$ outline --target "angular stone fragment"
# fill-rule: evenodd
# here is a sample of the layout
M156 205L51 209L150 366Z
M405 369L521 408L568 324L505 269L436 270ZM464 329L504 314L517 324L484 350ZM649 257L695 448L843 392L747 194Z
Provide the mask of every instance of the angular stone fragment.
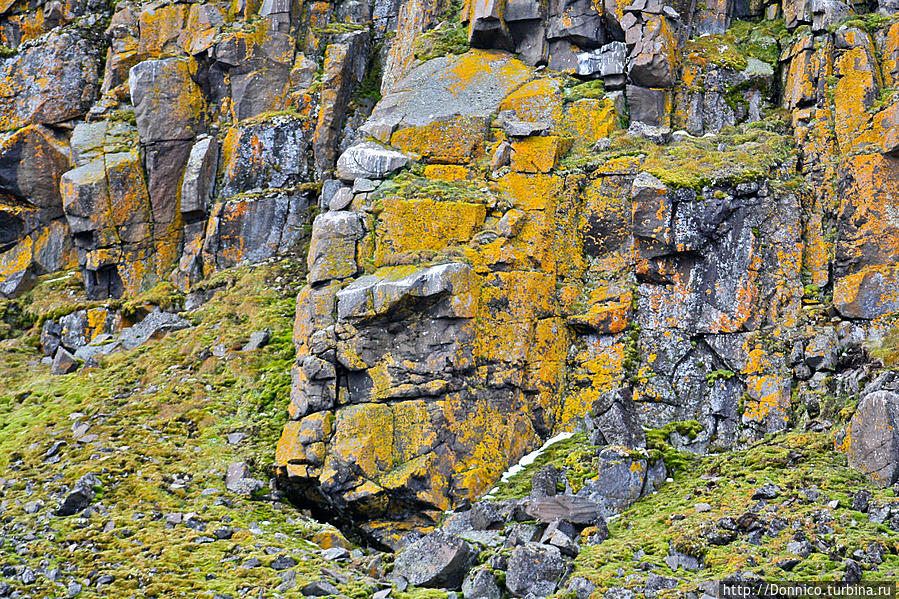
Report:
M557 547L533 543L529 543L515 548L510 556L506 576L506 587L514 596L524 596L530 594L536 597L546 597L554 592L565 568L565 563Z
M197 72L196 62L189 58L168 58L141 62L130 70L129 81L132 103L135 108L138 132L143 143L177 140L191 140L205 130L205 101L202 93L194 78Z
M475 556L474 551L468 543L456 537L440 531L436 531L423 537L402 550L397 556L394 563L394 574L402 577L410 584L416 586L455 589L459 588Z
M878 486L887 487L899 481L899 395L889 391L877 391L865 395L860 402L841 446L848 455L851 466L867 474Z
M352 181L358 178L381 179L407 165L409 161L408 157L399 152L385 148L374 142L365 142L348 148L337 161L337 176L343 181Z

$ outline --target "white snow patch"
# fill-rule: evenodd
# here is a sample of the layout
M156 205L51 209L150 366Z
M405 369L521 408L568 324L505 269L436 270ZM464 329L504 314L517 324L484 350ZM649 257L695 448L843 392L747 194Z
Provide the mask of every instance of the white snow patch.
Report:
M518 463L507 470L500 479L500 483L508 482L512 477L524 470L527 466L531 465L534 461L552 445L570 438L576 433L572 432L563 432L549 439L538 449L522 457ZM498 491L498 488L494 488L491 493Z

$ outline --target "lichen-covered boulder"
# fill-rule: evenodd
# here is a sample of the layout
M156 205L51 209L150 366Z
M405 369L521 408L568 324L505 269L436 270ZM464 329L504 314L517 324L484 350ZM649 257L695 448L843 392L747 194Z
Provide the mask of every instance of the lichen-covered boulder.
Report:
M887 487L899 481L899 395L889 391L877 391L867 394L862 398L852 419L841 447L848 455L850 465L868 475L874 483L882 487Z
M509 558L505 584L508 591L514 596L522 597L529 594L536 597L545 597L551 595L556 589L565 570L565 563L558 548L550 545L544 545L536 543L528 543L516 547Z
M65 139L44 126L33 125L21 129L0 135L0 190L22 200L26 200L40 209L39 218L46 223L62 215L62 205L59 193L59 178L69 168L68 145Z
M140 138L143 143L178 140L191 140L205 130L205 99L196 81L197 63L191 58L166 58L157 60L145 60L130 69L129 84Z
M475 557L475 552L467 542L441 531L436 531L421 538L398 553L394 562L394 575L403 577L408 583L416 586L455 589L459 588Z
M76 31L63 30L52 33L39 44L28 46L12 56L0 59L0 130L8 131L32 124L58 124L81 116L86 113L95 99L99 90L99 58L95 41L88 39Z
M309 133L303 120L287 116L278 116L271 119L242 124L229 129L222 143L220 166L223 177L216 195L227 198L247 191L270 188L293 188L308 181L310 170L308 152L310 148Z

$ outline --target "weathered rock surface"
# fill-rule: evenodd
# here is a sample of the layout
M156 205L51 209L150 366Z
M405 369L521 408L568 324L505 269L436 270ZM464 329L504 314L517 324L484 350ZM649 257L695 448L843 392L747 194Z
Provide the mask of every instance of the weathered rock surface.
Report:
M456 537L437 531L425 536L399 552L394 563L394 574L403 578L410 584L417 586L456 589L460 588L463 579L475 555L469 544Z
M899 419L899 396L889 391L877 391L863 397L852 419L844 441L850 464L870 476L872 480L881 486L889 486L899 481Z

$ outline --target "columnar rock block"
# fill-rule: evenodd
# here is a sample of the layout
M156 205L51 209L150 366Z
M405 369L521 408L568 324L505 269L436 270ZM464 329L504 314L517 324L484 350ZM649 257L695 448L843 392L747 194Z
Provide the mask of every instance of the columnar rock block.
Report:
M0 59L0 130L13 130L32 124L57 124L85 115L99 90L99 62L94 42L73 31L61 31L51 34L42 44L32 46L6 58Z

